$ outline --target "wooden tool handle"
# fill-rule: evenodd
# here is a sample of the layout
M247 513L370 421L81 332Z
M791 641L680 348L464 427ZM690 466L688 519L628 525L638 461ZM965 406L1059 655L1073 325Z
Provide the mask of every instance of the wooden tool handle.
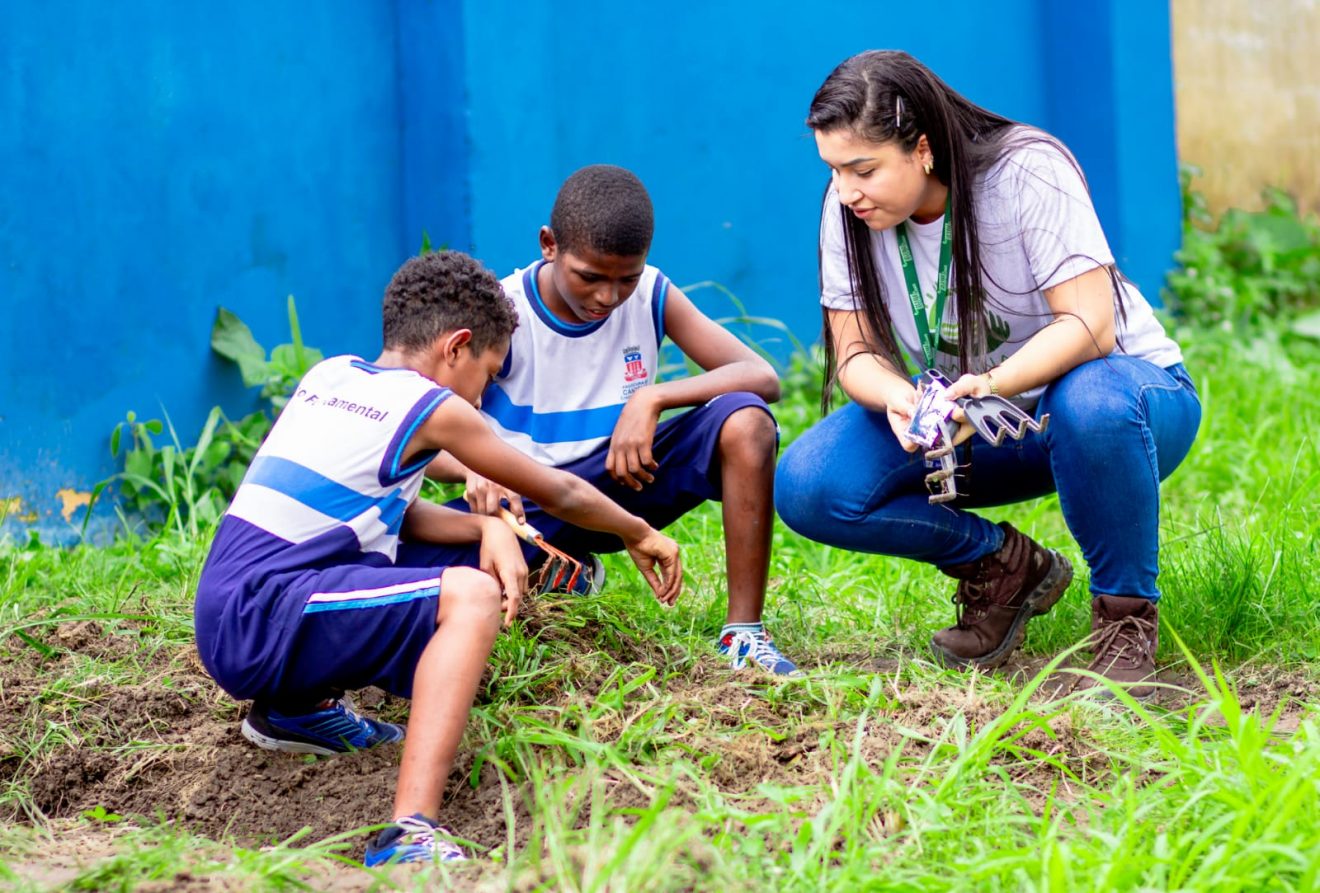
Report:
M536 546L542 537L540 531L528 524L519 522L514 514L506 508L500 507L500 516L514 531L521 539Z

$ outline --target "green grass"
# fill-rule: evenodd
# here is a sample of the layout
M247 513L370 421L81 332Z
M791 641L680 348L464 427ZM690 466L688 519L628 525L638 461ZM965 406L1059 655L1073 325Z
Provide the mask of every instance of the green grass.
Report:
M1320 874L1320 721L1260 684L1286 672L1296 697L1310 701L1320 647L1319 467L1314 433L1320 423L1320 348L1303 340L1242 345L1194 331L1181 337L1205 404L1204 424L1193 454L1164 486L1161 663L1203 675L1203 695L1172 710L1041 697L1042 678L963 675L932 666L924 650L931 630L950 622L949 580L921 565L829 549L777 528L767 620L783 649L810 669L807 677L781 684L733 675L712 657L710 645L723 617L723 552L717 508L694 511L671 531L684 545L689 588L672 611L656 605L624 558L607 558L611 585L602 597L534 604L525 624L501 637L464 746L483 785L497 785L507 833L458 871L368 873L342 864L360 853L361 839L274 843L197 839L158 816L118 823L102 812L57 819L40 814L30 796L31 775L62 742L74 741L121 761L149 745L83 708L108 687L168 686L191 636L191 596L206 544L173 536L98 548L0 550L0 657L50 656L50 685L27 711L0 711L0 807L14 819L0 834L0 881L19 889L47 889L22 870L69 837L107 840L107 853L61 875L62 889L123 889L190 876L224 889L317 889L358 877L362 888L657 890L736 888L814 890L1316 889ZM1067 553L1080 572L1064 602L1031 627L1025 651L1042 660L1076 644L1089 625L1084 564L1052 497L992 512ZM89 647L62 661L61 633L81 618L132 645L109 658ZM813 421L815 397L798 374L779 413L787 440Z

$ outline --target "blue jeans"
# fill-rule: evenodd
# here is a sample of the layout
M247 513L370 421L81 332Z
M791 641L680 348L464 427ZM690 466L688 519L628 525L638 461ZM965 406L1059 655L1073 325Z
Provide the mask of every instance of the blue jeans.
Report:
M1012 503L1058 491L1063 516L1090 566L1092 595L1138 596L1157 601L1159 484L1185 458L1199 427L1201 408L1195 387L1181 363L1165 369L1123 354L1084 363L1048 385L1036 410L1051 415L1046 431L995 447L976 436L959 448L959 463L971 462L954 503L930 505L923 477L928 473L921 452L907 453L899 446L885 415L849 403L814 426L785 450L776 472L776 509L788 527L811 539L846 549L911 558L944 567L975 561L1001 548L1003 529L966 509Z

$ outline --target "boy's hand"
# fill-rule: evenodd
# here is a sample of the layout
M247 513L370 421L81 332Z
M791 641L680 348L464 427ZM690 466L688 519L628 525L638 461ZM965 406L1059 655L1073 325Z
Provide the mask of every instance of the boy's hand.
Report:
M498 580L503 592L503 607L505 611L505 627L509 627L517 615L523 595L526 590L528 569L519 543L511 528L501 520L492 518L483 520L480 550L480 568Z
M526 521L525 510L519 495L468 469L466 478L464 498L474 514L498 516L501 506L501 500L507 500L507 507L522 524Z
M653 483L655 478L650 472L658 468L658 463L653 459L652 448L660 411L651 398L649 388L642 388L633 394L626 403L613 432L605 465L606 469L614 480L640 492L644 484Z
M682 589L682 571L678 548L674 540L652 529L649 534L640 540L625 544L630 556L655 593L657 600L666 605L673 605Z

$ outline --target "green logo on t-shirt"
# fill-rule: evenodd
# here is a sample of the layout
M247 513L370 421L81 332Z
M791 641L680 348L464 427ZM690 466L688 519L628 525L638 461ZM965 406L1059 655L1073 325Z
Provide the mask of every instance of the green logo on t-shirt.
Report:
M1007 341L1011 333L1010 324L992 311L986 311L987 321L987 335L986 354L991 353ZM941 326L940 333L939 352L954 356L958 356L958 323L954 321L946 321Z

